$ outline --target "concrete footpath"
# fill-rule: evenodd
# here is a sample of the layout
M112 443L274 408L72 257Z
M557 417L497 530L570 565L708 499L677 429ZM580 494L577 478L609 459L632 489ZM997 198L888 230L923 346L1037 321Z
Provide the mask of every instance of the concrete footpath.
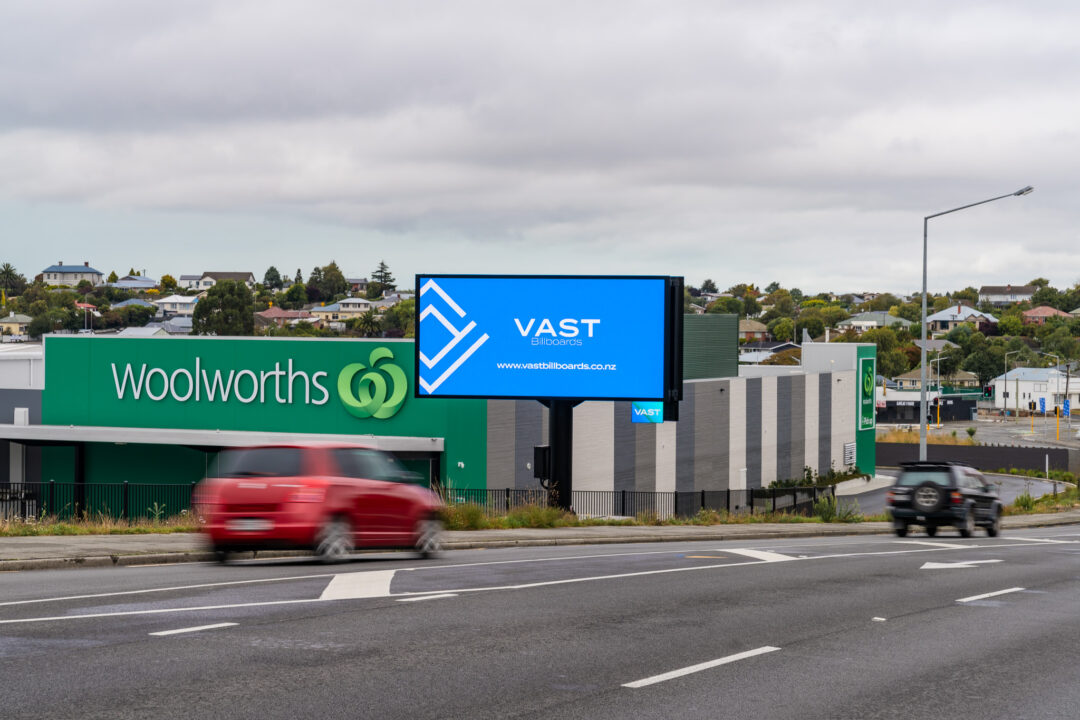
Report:
M730 541L886 534L892 531L888 522L854 523L761 523L706 526L602 526L547 529L525 529L446 532L443 545L446 550L538 546L659 542ZM208 561L214 559L202 535L188 533L163 535L112 535L0 537L0 571L136 565ZM1007 517L1003 519L1003 530L1074 524L1080 524L1080 509L1061 513ZM302 552L258 552L258 558L290 557L308 555ZM237 557L253 557L252 552Z

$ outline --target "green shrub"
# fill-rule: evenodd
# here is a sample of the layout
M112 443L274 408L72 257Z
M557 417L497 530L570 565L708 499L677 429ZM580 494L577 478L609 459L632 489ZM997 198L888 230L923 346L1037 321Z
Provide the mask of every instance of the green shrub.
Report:
M1016 497L1013 504L1017 509L1024 511L1030 511L1034 509L1035 505L1035 500L1026 489L1024 492Z
M837 500L832 494L823 496L814 502L813 507L814 515L818 517L824 522L834 522L837 518Z
M967 429L967 433L969 437L970 438L974 438L975 435L977 431L978 430L974 427L968 427Z

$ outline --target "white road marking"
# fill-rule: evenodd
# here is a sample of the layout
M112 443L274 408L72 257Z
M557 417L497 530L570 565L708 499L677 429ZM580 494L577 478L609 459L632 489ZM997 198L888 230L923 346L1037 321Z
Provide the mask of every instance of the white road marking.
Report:
M237 623L226 622L222 623L172 630L148 633L152 636L166 636L185 633L196 632L206 630L235 626Z
M765 562L779 562L796 560L797 558L773 552L747 549L736 549L728 551L730 552Z
M651 685L684 676L752 657L781 650L777 647L766 646L732 655L665 673L629 683L624 684L623 687L635 689Z
M58 616L49 617L0 620L0 625L33 623L38 622L116 617L162 614L243 608L299 604L308 604L322 602L316 598L305 599L274 601L270 601L191 607L168 608L104 613L94 613Z
M920 545L935 547L954 549L976 548L980 546L976 545L965 545L934 542L926 541L908 540L906 541L893 541L898 543Z
M1022 541L1038 543L1059 544L1076 544L1077 541L1056 540L1052 539L1034 538L1015 537L1011 539Z
M986 560L979 560L963 561L951 563L946 563L926 562L919 569L956 569L973 568L979 564L989 564L1003 562L998 559L990 559Z
M873 617L872 620L874 622L886 622L886 618L880 617Z
M451 598L458 597L458 595L454 593L444 593L440 594L403 598L398 600L398 602L415 602L438 599Z
M1016 587L1007 589L959 599L955 602L964 603L971 602L1007 594L1026 590L1022 587Z
M325 600L363 599L367 598L386 597L390 595L390 586L397 570L381 571L355 572L335 575L318 599Z

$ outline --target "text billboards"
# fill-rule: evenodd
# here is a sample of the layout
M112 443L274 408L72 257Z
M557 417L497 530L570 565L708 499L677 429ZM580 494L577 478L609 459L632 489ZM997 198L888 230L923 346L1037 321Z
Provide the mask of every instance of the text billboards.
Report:
M429 397L556 398L619 400L674 400L681 396L681 351L682 278L656 277L505 276L417 275L416 314L416 395Z

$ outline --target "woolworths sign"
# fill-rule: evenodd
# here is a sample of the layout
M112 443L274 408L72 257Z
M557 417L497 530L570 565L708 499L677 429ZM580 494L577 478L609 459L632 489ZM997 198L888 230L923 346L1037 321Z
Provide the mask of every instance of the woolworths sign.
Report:
M154 338L48 337L46 343L46 383L43 412L46 423L88 425L444 436L446 401L413 399L413 349L411 341L299 340L211 338Z

